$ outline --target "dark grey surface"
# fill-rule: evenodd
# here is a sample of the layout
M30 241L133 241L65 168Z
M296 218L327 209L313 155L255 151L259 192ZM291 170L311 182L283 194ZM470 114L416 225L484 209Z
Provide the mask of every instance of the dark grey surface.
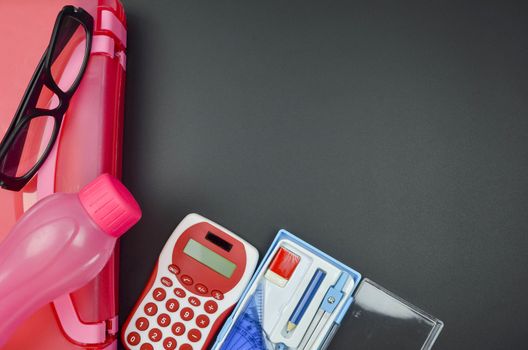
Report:
M122 240L121 320L127 316L146 282L159 252L175 226L188 212L199 212L242 235L264 253L279 228L289 229L392 291L442 319L446 324L435 349L525 349L528 305L528 232L528 117L528 7L526 1L349 1L345 2L271 1L155 1L125 0L129 24L126 118L124 146L124 180L144 207L144 220ZM330 348L349 349L354 341L346 335L352 324L347 320Z

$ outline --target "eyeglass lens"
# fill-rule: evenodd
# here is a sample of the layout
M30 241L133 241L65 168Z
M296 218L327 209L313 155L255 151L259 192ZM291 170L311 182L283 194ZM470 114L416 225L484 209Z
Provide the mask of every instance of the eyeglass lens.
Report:
M26 174L37 164L42 157L46 149L50 143L55 125L55 118L48 116L40 116L28 120L23 124L16 135L14 140L11 144L3 160L0 164L0 172L8 176L15 178L23 177Z
M70 16L65 16L60 24L59 35L52 49L51 62L51 74L53 79L59 88L64 92L68 92L79 77L85 60L88 56L86 51L87 49L86 44L87 34L85 29L78 20Z

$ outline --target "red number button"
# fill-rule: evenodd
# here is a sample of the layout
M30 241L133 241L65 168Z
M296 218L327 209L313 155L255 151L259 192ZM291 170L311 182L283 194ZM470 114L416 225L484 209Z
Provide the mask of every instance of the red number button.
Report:
M172 331L174 335L179 336L180 336L184 334L186 329L184 324L180 322L176 322L172 327Z
M149 316L152 316L156 314L158 310L156 304L149 302L151 303L147 303L144 308L145 313Z
M136 332L132 332L127 336L127 340L130 345L135 345L139 344L140 340L141 340L140 335Z
M212 300L210 300L206 302L204 306L206 312L210 314L211 314L215 313L218 309L218 306L216 302Z
M170 279L166 277L162 277L161 279L161 283L167 287L171 287L173 284L172 280L170 280Z
M188 333L188 337L190 341L194 342L198 342L201 338L201 332L197 329L191 329Z
M195 287L196 290L201 294L205 294L208 292L208 288L205 285L201 284L197 284Z
M181 298L184 298L186 296L186 292L183 289L179 288L175 288L174 291L175 295Z
M218 300L223 300L224 298L224 297L223 293L217 290L213 290L211 293L212 297Z
M199 299L198 298L191 296L193 297L189 297L189 303L194 306L196 306L194 307L200 306L201 303Z
M149 326L149 322L145 317L141 317L136 320L136 326L138 330L142 331L146 330Z
M174 312L178 310L179 308L179 302L175 299L169 299L166 303L166 309L170 312Z
M180 272L180 268L177 266L173 264L172 264L168 266L168 270L175 275L179 274Z
M208 317L209 316L203 315L199 315L196 320L196 322L197 326L201 328L205 328L209 325L210 321Z
M156 288L153 293L153 298L157 301L161 301L165 299L166 295L166 293L164 289L160 288Z
M194 317L194 313L193 310L187 307L185 308L183 308L180 313L181 318L185 321L189 321L190 320Z
M157 342L161 340L162 334L160 330L156 328L154 328L149 331L149 339L154 342Z
M193 350L193 347L191 345L187 344L184 344L180 346L179 350Z
M175 339L171 337L167 337L169 338L164 339L163 344L165 350L172 350L176 349L176 347L177 343Z
M162 315L159 315L157 320L159 325L162 327L166 327L170 324L171 320L169 315L165 314L160 314Z
M181 280L183 284L187 285L191 285L193 284L193 280L190 276L186 275L182 275L184 276L181 276Z
M152 345L148 343L145 343L141 345L140 350L154 350L153 346Z

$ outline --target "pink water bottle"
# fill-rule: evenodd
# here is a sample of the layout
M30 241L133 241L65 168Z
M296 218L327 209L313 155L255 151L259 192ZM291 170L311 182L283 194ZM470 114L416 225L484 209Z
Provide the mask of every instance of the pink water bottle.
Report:
M117 239L135 224L141 218L141 210L130 192L116 179L104 173L81 190L78 194L55 193L39 201L23 215L0 246L0 347L5 343L18 324L40 308L60 296L74 291L86 284L102 270L112 253Z

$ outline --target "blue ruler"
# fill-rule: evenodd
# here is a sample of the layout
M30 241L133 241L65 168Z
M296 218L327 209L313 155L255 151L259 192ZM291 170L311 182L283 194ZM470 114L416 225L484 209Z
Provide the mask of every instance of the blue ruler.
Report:
M254 293L249 299L241 315L237 318L226 339L222 345L221 350L266 350L266 348L262 325L263 305L263 290L261 285L259 285Z

